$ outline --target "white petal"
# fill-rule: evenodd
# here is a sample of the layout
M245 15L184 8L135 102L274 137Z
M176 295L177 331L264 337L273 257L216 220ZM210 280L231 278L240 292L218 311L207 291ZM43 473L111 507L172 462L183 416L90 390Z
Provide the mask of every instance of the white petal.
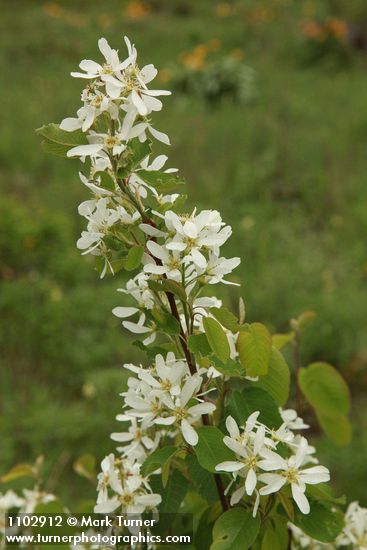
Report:
M148 64L143 67L140 72L141 76L143 77L144 81L146 84L152 81L156 76L158 72L156 68L155 68L153 64Z
M113 441L120 442L125 442L130 441L135 438L134 437L131 433L127 432L124 432L120 433L111 433L110 437Z
M74 147L67 152L67 156L69 157L80 156L85 156L94 155L103 149L103 144L89 144L87 145L81 145Z
M251 468L247 473L245 485L247 494L251 496L256 486L257 479L254 470Z
M79 66L81 69L88 73L97 74L101 68L101 65L94 61L90 60L82 60Z
M158 140L165 144L170 145L170 141L168 136L164 133L157 130L150 126L149 125L149 130L152 135Z
M100 51L103 55L105 58L107 63L110 63L111 55L111 48L105 38L100 38L98 41L98 46Z
M95 78L93 75L85 73L73 72L70 73L72 77L88 79Z
M164 248L153 241L148 241L147 246L148 249L154 257L159 259L163 261L166 261L169 257L167 252L164 249Z
M291 484L292 495L298 507L303 514L308 514L310 511L310 505L303 491L301 491L299 487L295 484Z
M171 417L159 417L154 420L155 425L156 424L163 425L172 425L175 421L176 420L174 416L169 416Z
M134 323L127 321L125 321L122 323L125 328L130 331L137 334L143 334L149 332L152 330L147 327Z
M200 403L202 404L195 405L189 408L188 411L190 414L194 416L213 413L216 407L215 404L211 403Z
M232 416L228 416L226 420L226 427L231 437L234 438L238 437L240 434L238 426L236 422Z
M237 504L242 498L244 496L245 492L246 491L245 486L240 486L232 495L230 501L231 506L233 506Z
M139 225L139 228L146 234L150 236L160 237L165 235L165 233L149 224L148 224L143 223Z
M105 82L106 90L107 94L112 98L110 99L118 99L121 93L121 87L117 86L116 84L109 81L107 81Z
M94 512L97 513L110 513L117 509L120 505L120 501L116 498L115 498L108 500L108 501L97 504L94 508Z
M244 468L244 464L239 462L231 461L226 461L219 464L215 467L216 471L236 472Z
M112 313L116 316L120 318L126 318L131 316L139 311L137 308L133 307L115 307L112 311Z
M181 426L182 434L186 442L190 445L195 446L198 442L198 435L186 419L182 419Z
M263 474L258 477L259 481L263 482L267 484L266 486L260 489L260 494L265 495L270 494L276 492L286 483L286 479L282 476L277 474Z
M203 254L196 249L193 249L191 253L192 258L195 264L200 268L205 269L207 265L207 261Z
M148 110L147 107L144 102L139 95L135 90L133 90L131 96L132 101L140 115L144 116L148 114Z
M144 90L144 94L152 96L161 96L163 95L167 96L171 95L171 91L165 90Z
M65 131L72 132L76 130L81 128L82 124L82 123L78 118L68 117L70 118L65 118L59 125L60 129Z

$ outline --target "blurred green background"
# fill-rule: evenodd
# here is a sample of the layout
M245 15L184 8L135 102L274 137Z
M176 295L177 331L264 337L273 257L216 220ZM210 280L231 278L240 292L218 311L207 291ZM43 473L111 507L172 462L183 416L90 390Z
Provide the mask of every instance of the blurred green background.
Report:
M120 410L119 392L123 386L122 363L142 358L110 310L122 300L116 289L123 284L120 276L100 281L89 258L81 256L74 245L83 225L76 208L87 195L77 176L78 162L45 155L33 128L74 115L83 83L68 76L82 58L98 58L97 41L101 35L124 53L123 33L137 44L141 64L153 61L160 71L156 87L174 88L178 92L166 100L163 112L155 115L155 126L171 135L170 166L178 166L188 182L189 205L220 210L235 232L225 253L243 257L236 275L243 288L223 294L224 301L235 308L240 295L245 297L248 319L264 321L271 330L287 331L289 319L310 308L318 314L303 343L304 362L320 358L337 366L351 385L354 398L354 438L351 447L340 449L319 437L322 460L333 469L336 489L366 505L367 405L365 399L367 380L366 290L367 286L367 6L364 0L247 0L220 3L214 0L80 1L2 0L0 24L1 117L0 134L0 307L1 377L0 474L12 465L45 454L49 489L59 491L71 500L75 493L93 496L95 488L81 488L70 466L84 452L93 452L99 459L115 447L108 434L119 429L114 417ZM237 95L244 63L255 72L251 88L242 98Z

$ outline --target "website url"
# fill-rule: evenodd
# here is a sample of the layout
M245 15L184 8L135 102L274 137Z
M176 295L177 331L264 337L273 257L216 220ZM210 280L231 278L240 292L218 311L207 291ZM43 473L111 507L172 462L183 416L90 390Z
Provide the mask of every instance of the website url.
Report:
M72 546L76 546L80 544L100 544L114 546L121 543L133 545L140 543L163 544L187 544L191 543L191 535L168 535L164 537L157 535L144 535L140 533L136 535L104 535L99 533L91 535L84 533L76 535L43 535L39 534L33 535L6 535L5 540L8 545L30 545L34 544L38 545L55 544L68 544Z

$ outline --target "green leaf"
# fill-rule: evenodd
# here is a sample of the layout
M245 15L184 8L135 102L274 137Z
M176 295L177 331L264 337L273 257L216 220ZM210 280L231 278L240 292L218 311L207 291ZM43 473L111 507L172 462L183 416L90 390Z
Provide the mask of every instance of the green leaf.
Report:
M350 422L347 416L334 414L330 416L319 413L316 410L316 415L319 422L321 426L328 438L338 445L343 446L347 445L351 442L352 436L352 427Z
M180 325L176 318L172 315L166 312L159 308L154 308L151 313L158 327L161 332L165 332L169 334L179 334L180 330Z
M205 469L201 467L196 457L192 455L188 455L185 460L185 463L188 467L189 474L196 487L198 492L203 498L209 502L214 502L218 500L218 495L213 475Z
M214 525L213 532L213 542L209 550L245 550L253 544L258 534L260 527L260 521L259 516L252 517L252 513L246 511L242 508L237 507L227 511L221 515Z
M34 477L35 473L34 468L30 464L24 463L16 465L10 469L7 473L0 477L0 483L7 483L20 478L27 477Z
M41 141L42 147L47 153L53 154L57 156L63 157L67 157L67 152L69 151L70 147L71 146L63 145L52 141L46 140Z
M285 522L278 516L274 523L268 522L263 539L261 545L261 550L287 550L288 547L289 537L287 526Z
M158 190L164 192L172 190L178 185L182 185L186 182L178 176L171 173L167 173L160 171L155 171L139 170L137 173L140 178L145 182Z
M309 514L302 514L298 509L295 516L294 523L296 525L309 536L321 542L333 542L344 526L344 516L342 512L334 508L330 508L319 502L315 501L310 501L310 505L311 509Z
M290 323L293 329L301 332L305 330L312 322L315 318L317 314L313 311L308 311L308 310L299 315L300 316L296 319L292 319Z
M211 523L210 520L211 508L207 508L201 516L196 530L194 534L194 548L206 549L210 548L212 541L212 530L213 520Z
M214 357L212 360L216 369L220 372L226 376L231 377L245 377L245 372L241 364L234 360L229 359L225 362L223 362Z
M293 502L287 493L287 489L281 489L277 494L279 500L284 510L291 521L293 521L295 513L294 508Z
M272 337L272 342L273 346L280 350L284 348L286 345L294 340L295 334L292 330L291 332L287 333L283 333L273 334Z
M273 346L271 351L268 372L265 376L261 376L258 381L253 383L254 387L262 388L270 394L279 406L284 406L288 399L290 388L290 370L281 352Z
M315 485L307 485L307 495L310 495L315 500L321 500L335 504L343 506L346 504L346 500L345 496L339 497L335 497L333 494L332 489L330 485L326 483L322 483Z
M142 475L146 476L150 474L156 470L162 467L177 451L177 447L171 446L165 446L155 451L149 455L142 465L141 470Z
M259 323L253 323L246 326L240 333L237 342L237 347L241 363L246 370L246 374L249 376L254 377L267 374L268 370L271 350L271 336L266 327Z
M203 324L206 335L210 346L215 355L222 361L225 362L229 359L230 355L230 349L227 337L222 327L216 320L206 316L203 320Z
M350 407L350 396L349 389L345 381L335 368L326 363L321 362L317 362L299 370L298 381L301 389L304 395L313 408L320 414L328 416L337 415L345 415L349 413Z
M191 335L188 339L188 346L191 352L195 354L199 354L204 357L211 355L212 351L206 336L203 332L199 334Z
M172 472L170 476L166 487L162 494L162 502L159 508L160 512L164 513L168 513L172 514L177 513L184 498L187 492L189 484L188 480L184 477L182 473L176 469Z
M94 480L96 477L96 458L91 454L83 454L74 462L73 467L74 471L80 475L90 480Z
M223 326L229 330L233 333L239 332L240 328L236 316L226 308L218 308L214 307L210 308L210 312L221 324Z
M100 180L100 186L104 189L108 190L109 191L115 191L115 186L116 188L115 182L113 178L108 172L104 171L99 171L95 173L95 177L99 176Z
M130 248L130 249L125 260L124 261L124 267L127 271L131 271L139 267L144 252L144 248L139 246L137 246Z
M231 415L233 416L239 425L243 425L249 416L256 411L260 411L259 420L271 429L278 429L283 422L279 413L278 407L271 395L261 388L250 387L243 390L242 392L236 391L231 395L228 407Z
M204 469L216 474L215 466L219 463L230 460L234 460L234 455L223 442L224 434L217 428L213 426L204 426L198 428L197 431L199 438L198 444L195 447L195 452L199 463Z
M184 287L179 283L175 281L169 280L162 280L158 281L154 280L148 280L148 285L150 289L156 292L169 292L177 296L181 301L186 302L187 300L187 296Z
M130 139L128 147L128 151L131 155L131 159L129 159L131 168L133 169L139 166L142 161L151 153L151 140L147 140L144 142L140 142L139 138L135 138L131 140Z
M54 123L51 123L36 129L36 133L40 135L45 138L49 141L57 143L63 145L69 146L69 149L78 145L82 145L88 143L86 136L81 130L77 130L72 132L65 131L60 129L58 125Z
M352 433L351 425L347 415L350 409L350 395L348 386L337 370L327 363L317 362L299 371L298 380L301 389L306 398L314 409L318 420L322 428L330 439L339 445L346 445L351 441Z

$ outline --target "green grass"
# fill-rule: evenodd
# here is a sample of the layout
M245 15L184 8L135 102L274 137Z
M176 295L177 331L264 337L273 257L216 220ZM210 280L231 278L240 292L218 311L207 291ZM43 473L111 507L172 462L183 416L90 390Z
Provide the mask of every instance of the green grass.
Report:
M0 322L2 415L6 420L0 431L2 442L2 468L46 453L48 471L60 470L60 483L68 493L70 463L86 450L99 456L113 448L107 435L117 428L113 418L120 408L118 393L123 384L121 364L141 358L110 311L122 298L114 291L122 284L121 277L100 281L88 258L81 257L74 246L83 224L75 209L87 195L77 176L78 163L45 155L33 128L73 115L78 106L82 83L68 76L82 58L97 57L97 39L103 34L114 46L123 49L122 34L134 39L143 62L152 61L161 69L176 63L179 53L215 37L221 40L223 54L239 47L245 51L245 61L256 70L256 97L250 104L237 105L227 100L212 108L196 98L167 97L164 111L155 116L156 126L171 135L170 161L187 179L191 206L219 209L235 232L225 253L243 257L236 276L242 283L241 291L227 290L222 297L235 308L240 294L246 299L248 319L263 321L273 330L286 330L289 319L306 309L316 310L318 317L303 343L305 361L320 358L338 365L354 385L355 393L365 391L367 255L365 245L367 229L367 151L366 59L353 50L341 59L333 53L311 64L299 28L304 2L267 1L272 20L255 24L246 16L258 3L245 1L243 15L217 18L212 1L157 1L158 9L141 21L128 20L124 14L127 2L60 1L61 16L50 16L50 2L20 0L3 4L0 26L0 70L3 75L0 138L0 236L1 318ZM342 475L336 476L339 488L362 498L359 487L366 468L358 465L352 487ZM335 454L326 443L323 450L327 460L334 461ZM87 399L84 385L93 386L95 395ZM346 4L339 3L338 12L347 16ZM318 8L327 14L329 4L323 1Z

